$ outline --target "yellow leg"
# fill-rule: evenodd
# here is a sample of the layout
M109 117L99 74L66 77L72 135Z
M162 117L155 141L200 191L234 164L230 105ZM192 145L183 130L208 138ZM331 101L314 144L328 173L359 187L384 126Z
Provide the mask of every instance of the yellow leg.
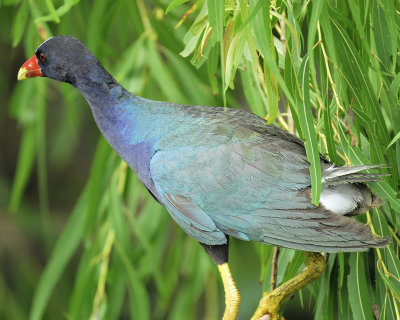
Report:
M275 320L279 320L279 313L281 304L285 299L304 287L322 275L326 265L326 261L322 255L318 253L306 252L307 258L307 266L304 271L295 277L289 280L277 288L270 292L265 292L254 315L250 320L268 319ZM267 315L269 317L262 317Z
M230 270L228 263L227 262L217 266L219 270L222 279L225 293L225 311L223 316L223 320L235 320L237 315L241 299L240 295L232 276Z

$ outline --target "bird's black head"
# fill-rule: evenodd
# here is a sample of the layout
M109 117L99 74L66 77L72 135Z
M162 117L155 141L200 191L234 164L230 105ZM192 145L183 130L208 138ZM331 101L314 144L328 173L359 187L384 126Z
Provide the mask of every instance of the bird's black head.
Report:
M100 66L102 68L97 59L83 43L74 37L68 36L55 36L45 41L36 49L35 53L21 68L18 74L18 80L40 76L51 78L60 81L75 84L77 77L82 78L89 75L90 70L96 69Z

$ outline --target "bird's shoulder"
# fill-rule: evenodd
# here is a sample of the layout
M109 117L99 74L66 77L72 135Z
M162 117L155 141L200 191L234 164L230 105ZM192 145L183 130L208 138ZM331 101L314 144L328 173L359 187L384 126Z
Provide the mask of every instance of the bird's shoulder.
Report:
M240 109L216 107L194 106L189 106L169 103L163 105L163 109L161 117L164 117L168 123L163 123L166 128L160 138L159 146L161 149L188 146L209 146L227 144L237 144L250 146L257 145L261 148L273 150L277 148L293 150L305 155L304 146L304 142L299 138L273 125L267 125L266 120L250 112Z

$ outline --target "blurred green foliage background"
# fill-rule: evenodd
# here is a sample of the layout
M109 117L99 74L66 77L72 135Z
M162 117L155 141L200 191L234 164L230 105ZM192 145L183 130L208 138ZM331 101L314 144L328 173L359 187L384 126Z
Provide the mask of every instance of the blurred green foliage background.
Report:
M389 164L387 180L369 186L386 201L384 206L360 218L377 234L392 237L389 248L362 253L328 255L328 267L322 278L296 296L285 309L285 318L292 319L399 319L400 281L398 200L400 109L399 99L400 77L400 3L395 1L253 0L174 0L106 0L78 1L1 0L0 5L0 98L0 259L0 319L218 319L223 313L223 292L216 268L200 246L177 227L164 209L154 201L137 179L100 136L85 101L73 87L45 79L37 79L16 83L17 70L41 42L52 35L65 34L76 36L90 48L110 73L129 90L145 98L191 104L228 106L248 109L305 139L311 165L314 202L318 201L320 185L319 165L312 153L317 150L339 165L369 163ZM230 259L232 271L242 295L239 319L249 318L256 306L263 290L269 288L273 247L231 240ZM278 283L298 273L303 267L304 253L282 248L279 258L277 279Z

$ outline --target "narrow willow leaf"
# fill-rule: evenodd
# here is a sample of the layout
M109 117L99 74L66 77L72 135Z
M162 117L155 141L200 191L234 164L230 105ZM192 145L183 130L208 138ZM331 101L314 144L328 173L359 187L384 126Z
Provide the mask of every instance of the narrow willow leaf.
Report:
M223 60L225 64L224 67L226 70L226 66L227 60L226 62L228 51L229 49L234 35L234 31L236 16L234 16L227 24L224 32L223 43L224 52L223 53Z
M37 26L42 38L46 38L51 37L53 33L47 23L43 22L42 22L35 24L35 28L30 29L35 30ZM30 12L35 22L42 17L42 7L33 2L29 1L28 0ZM31 54L31 52L28 53Z
M207 0L208 14L209 18L209 22L212 28L214 29L219 41L223 41L224 18L224 1L214 0Z
M381 278L385 283L389 289L393 292L395 296L400 297L400 283L398 280L388 276L378 268Z
M288 89L284 80L277 65L276 64L272 54L272 39L269 37L272 35L265 30L271 30L269 23L266 18L268 15L269 1L263 1L263 5L261 10L257 13L253 21L253 28L256 42L263 56L264 60L268 67L274 75L280 87L286 96L290 104L295 105L293 97L291 93ZM253 0L250 3L251 8L255 5Z
M365 37L364 24L362 20L360 14L361 16L359 5L356 0L349 0L348 3L349 8L357 30L361 37ZM362 17L363 19L366 17Z
M209 95L209 91L205 84L196 74L196 70L192 68L189 64L185 63L184 59L174 54L169 51L165 53L172 69L175 70L179 84L186 96L191 98L189 103L199 105L213 105L215 102L213 97Z
M107 302L106 287L106 282L108 275L110 264L110 257L113 247L115 240L115 231L109 228L108 233L101 237L105 239L104 245L99 253L98 266L98 277L96 285L96 291L95 295L93 299L92 308L90 319L100 319L104 317L105 310Z
M141 319L145 320L150 319L150 304L148 295L142 279L139 278L137 274L123 249L116 245L117 251L122 262L125 268L129 282L130 303L131 317L133 319Z
M319 94L319 90L317 81L316 76L317 72L315 64L314 55L315 36L317 32L317 28L319 21L320 16L323 11L323 7L326 1L322 0L313 1L311 17L308 27L308 56L310 61L309 63L309 67L313 81L316 92Z
M186 45L183 51L179 52L182 57L187 57L195 50L196 46L198 43L199 39L202 34L201 32L200 32L195 35L194 35L189 31L185 37L187 42L186 41Z
M45 131L46 127L46 94L45 96L46 89L46 85L42 82L38 82L36 94L37 94L37 120L36 129L35 136L36 134L37 158L37 165L38 179L39 195L41 214L42 218L42 222L44 229L44 233L50 233L51 228L49 224L49 203L47 170L46 133Z
M268 124L272 123L275 119L277 115L278 111L277 104L278 106L278 100L275 79L277 75L274 70L270 70L271 61L275 61L276 55L275 49L273 43L273 37L272 33L271 22L265 18L267 14L270 3L269 1L265 1L260 11L255 18L255 23L257 23L257 28L262 28L256 34L255 42L257 46L261 51L263 55L264 61L263 68L264 70L263 75L265 86L264 91L266 91L268 99ZM272 64L276 67L275 63Z
M318 149L317 138L312 116L310 97L308 58L306 56L301 64L300 81L302 87L303 99L302 103L299 103L298 107L299 115L299 120L302 131L303 137L302 137L305 141L305 146L308 160L310 163L310 172L312 191L312 203L318 206L321 189L321 176L320 157Z
M400 73L398 73L393 80L390 86L390 93L395 102L396 101L398 100L398 93L400 86Z
M60 20L53 3L52 0L47 0L45 1L48 9L50 13L50 14L55 22L58 23L60 22Z
M343 285L344 278L345 266L344 257L344 253L338 253L337 255L339 266L339 276L338 280L339 288L341 289Z
M121 162L120 170L116 170L114 173L114 183L111 184L110 189L107 193L109 196L109 220L112 224L114 231L115 229L116 240L123 248L125 250L129 250L130 246L129 237L129 231L128 226L125 220L125 216L123 212L122 198L121 198L116 181L115 182L117 175L120 180L122 175L126 174L126 164ZM125 168L124 173L122 168Z
M395 279L399 280L400 278L400 261L397 256L392 246L389 246L386 251L385 249L387 266L389 272L393 275ZM400 283L397 284L400 285Z
M208 13L209 17L209 21L210 25L213 29L220 44L221 69L222 88L225 88L225 75L224 44L223 37L224 39L224 9L225 1L217 0L207 0ZM224 108L226 105L226 97L225 90L222 91L223 96L223 100Z
M277 268L277 275L276 280L277 284L281 284L282 283L286 273L287 273L290 266L291 261L293 261L295 254L295 250L293 250L285 248L281 248L279 254L279 256ZM303 256L304 258L304 253L301 252Z
M248 103L252 112L256 114L261 117L265 117L265 105L263 99L263 93L259 89L257 85L257 79L254 79L254 74L251 67L250 62L247 62L246 65L247 68L241 72L241 78L245 96Z
M157 81L158 84L167 98L169 100L174 102L183 103L187 102L184 96L178 87L175 81L170 72L166 67L161 58L159 53L156 49L155 44L150 39L148 42L148 64L152 71L154 77Z
M274 76L272 72L265 72L265 82L268 94L268 119L267 124L269 124L273 123L278 115L278 111L279 95L277 88L277 84Z
M120 314L122 314L124 300L120 297L124 296L126 287L127 279L125 270L120 258L118 260L118 255L114 250L112 260L112 265L108 276L109 280L107 284L107 292L108 300L107 307L105 313L104 319L115 320L120 319Z
M136 40L133 44L126 49L121 56L119 63L114 67L114 72L115 78L119 81L123 81L135 68L135 66L140 65L144 63L144 55L143 50L144 42L143 38L139 38L141 39Z
M207 7L205 4L200 11L194 22L190 28L189 31L190 32L194 35L195 35L202 31L209 23L208 19L207 21L208 15ZM184 37L184 42L186 42L185 39Z
M336 254L330 254L327 259L328 259L327 264L325 270L320 279L317 283L313 283L314 289L319 284L321 285L317 288L318 292L323 292L326 294L320 294L316 296L317 301L316 304L315 319L332 319L331 315L333 313L330 307L333 305L332 301L333 293L331 280L333 267L335 263L336 259Z
M107 170L107 166L108 162L104 160L113 152L108 144L105 139L101 137L98 142L97 148L92 166L88 187L87 210L85 226L85 233L91 233L96 226L96 223L99 212L100 205L103 193L105 187L105 183L108 179L109 175L104 174Z
M350 304L353 314L354 319L374 320L372 309L372 305L369 299L368 292L367 281L364 266L363 258L362 253L351 253L349 262L350 266L350 273L348 276L348 284L349 298Z
M391 146L399 140L400 136L400 132L399 131L391 141L389 144L386 149L390 148Z
M29 17L29 11L28 0L23 0L19 9L14 19L12 26L12 33L13 39L12 46L14 47L18 45L24 32L25 26Z
M225 91L229 85L233 90L233 82L240 60L242 57L245 46L245 36L244 31L236 34L231 42L227 53L226 62L225 85Z
M217 37L215 33L214 34L213 29L208 26L207 27L202 34L199 41L199 45L197 47L197 51L193 56L191 63L198 69L206 62L212 48L214 48L214 47L217 42Z
M390 53L392 60L391 65L392 63L392 68L391 72L395 74L395 68L397 64L398 54L397 55L398 49L398 44L397 46L398 36L398 21L396 21L396 10L398 10L399 9L395 7L395 2L394 2L390 0L384 0L383 2L384 14L388 27L388 33L390 34L391 46L392 52Z
M189 56L196 48L196 46L200 46L199 41L200 37L204 34L204 31L208 29L209 24L207 18L207 7L208 6L204 5L197 16L194 22L186 33L183 38L183 42L185 46L184 50L179 54L184 57Z
M170 3L165 11L165 15L167 15L169 12L170 11L175 8L189 1L190 0L174 0L171 2Z
M35 127L33 123L25 129L22 137L18 161L17 163L16 172L13 184L12 189L9 206L9 210L12 212L16 212L18 210L21 200L24 191L26 186L33 167L36 151L36 144Z
M218 63L219 51L219 47L215 46L214 46L211 51L207 65L207 69L208 77L211 88L214 95L218 95L219 93L218 80L217 76L218 72Z
M336 152L336 148L334 138L334 134L332 128L330 112L329 107L326 107L324 111L324 121L325 135L327 140L327 144L329 156L331 161L337 165L338 165L338 161Z
M284 277L282 281L283 283L287 281L297 275L301 271L300 269L303 264L304 266L304 252L300 251L295 251L293 258L289 265L287 269Z
M108 223L97 223L97 227L89 233L84 232L83 236L90 235L91 245L84 248L75 276L74 289L70 298L68 312L69 316L74 319L89 319L95 303L95 297L101 273L101 265L105 258L102 253L110 228ZM99 206L102 213L109 204L109 197L103 197ZM82 303L82 301L87 301L87 303Z
M29 316L29 320L42 320L49 300L68 263L78 247L82 238L85 215L84 215L88 192L86 187L72 212L67 225L56 244L50 259L36 288Z
M54 13L51 9L51 13L49 15L43 16L35 20L35 23L45 22L49 21L53 21L58 22L60 17L61 17L69 12L72 8L72 7L76 5L81 0L66 0L63 5L58 8L57 8ZM46 2L51 2L51 0L47 0Z
M272 262L274 247L272 246L267 246L257 243L253 243L253 245L256 251L259 252L259 256L260 268L261 271L259 277L259 282L263 284L262 288L264 292L270 290L271 284L271 279L270 275L272 270Z
M400 201L397 197L398 192L395 191L388 183L384 182L381 182L377 183L373 184L375 185L371 185L371 189L375 192L381 197L385 199L389 200L390 205L395 212L400 212Z
M296 103L301 100L302 96L301 89L296 69L294 61L293 53L289 47L286 51L285 62L285 67L284 71L285 75L285 81L287 84L289 91L293 93L293 98L295 99ZM292 114L293 121L297 131L301 137L303 136L298 118L297 104L294 106L290 105L290 109Z
M386 67L388 60L393 53L392 44L392 37L395 37L396 34L392 35L387 20L390 13L385 11L389 8L382 7L378 2L376 5L374 12L374 27L373 29L376 46L377 53L383 67Z
M336 45L340 51L340 58L344 79L352 91L355 102L364 109L370 118L374 120L370 133L371 138L370 143L371 151L371 159L375 162L385 163L384 153L392 166L396 166L396 159L393 150L389 148L385 153L381 141L389 141L390 138L385 123L383 116L382 111L370 80L367 76L368 72L366 67L365 62L357 51L354 44L339 23L335 22L333 24L336 35ZM393 181L393 185L397 185L398 175L392 177Z

